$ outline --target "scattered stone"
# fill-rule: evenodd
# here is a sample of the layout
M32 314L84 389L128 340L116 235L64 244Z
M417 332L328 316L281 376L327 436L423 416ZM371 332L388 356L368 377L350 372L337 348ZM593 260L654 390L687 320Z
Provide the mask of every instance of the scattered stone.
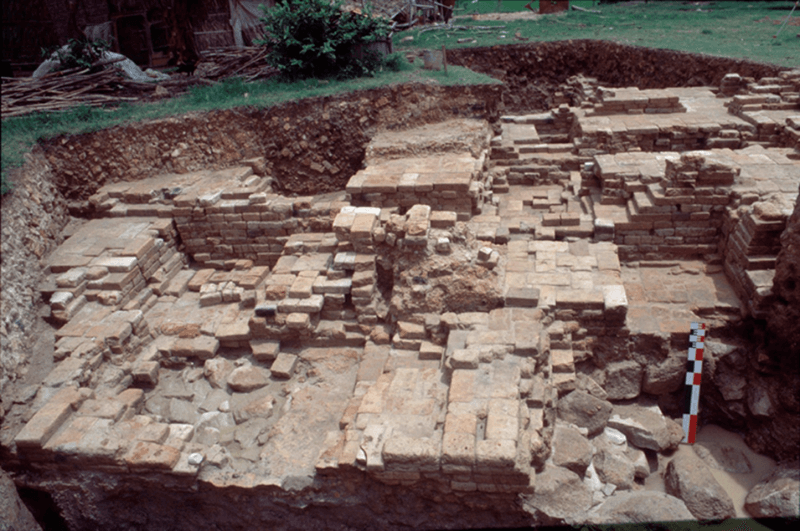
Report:
M693 446L694 452L709 466L713 468L739 474L747 474L752 473L753 469L749 459L744 452L732 446L714 442L704 442L696 442Z
M249 392L267 385L270 380L270 372L265 369L247 364L233 370L227 378L227 382L231 389L237 392Z
M293 354L285 353L280 353L273 363L270 369L273 376L277 378L290 379L293 374L298 361L298 356Z
M196 407L189 401L174 398L169 401L169 407L167 417L169 421L174 423L193 424L198 421L199 413Z
M684 452L675 457L668 463L665 474L665 488L667 493L683 500L689 510L695 518L702 520L719 520L735 517L736 512L730 497L720 484L716 481L708 468L697 455L692 452Z
M147 361L145 362L137 363L133 368L131 374L134 381L143 385L150 387L155 387L158 383L158 378L160 367L160 363L156 361Z
M570 470L558 466L546 465L544 471L536 476L536 487L533 495L529 503L537 510L543 513L549 518L567 523L583 521L585 514L592 506L592 495L579 476Z
M684 503L679 499L664 493L645 490L637 491L621 491L610 496L600 505L589 511L587 523L599 525L641 524L645 522L663 522L693 520L693 516Z
M592 447L587 438L582 435L576 428L569 426L557 424L554 432L552 444L552 458L554 464L568 469L576 473L582 477L592 460Z
M745 499L745 508L749 514L757 518L763 517L772 518L797 518L800 514L800 468L784 464L775 469L772 474L752 488Z
M587 428L590 436L601 432L605 427L611 414L613 407L611 403L607 401L599 399L583 391L576 390L559 399L557 406L558 416L563 421L582 427Z
M233 418L238 425L253 418L267 418L271 416L273 412L275 404L275 398L264 389L260 389L245 396L240 397L236 397L235 403L232 408Z
M633 405L618 405L613 407L613 412L608 421L608 425L624 433L631 443L640 448L658 451L671 450L677 447L684 437L682 427L659 412L652 409Z
M612 484L620 490L629 490L634 486L635 471L634 465L630 460L626 458L622 452L616 452L604 449L600 449L594 456L593 461L594 467L601 481L605 483Z
M234 369L233 365L229 360L220 357L206 360L204 366L204 376L213 387L218 388L225 388L229 376Z
M684 383L686 372L686 359L685 355L670 355L664 360L658 363L648 364L645 369L644 378L642 385L642 390L646 393L657 395L670 393L678 390Z
M604 388L608 396L608 400L616 400L631 399L636 397L640 394L642 379L642 367L634 361L629 360L616 363L609 364L606 369L606 384Z
M271 362L277 357L280 351L280 341L268 339L253 339L249 341L251 350L255 359L260 362Z

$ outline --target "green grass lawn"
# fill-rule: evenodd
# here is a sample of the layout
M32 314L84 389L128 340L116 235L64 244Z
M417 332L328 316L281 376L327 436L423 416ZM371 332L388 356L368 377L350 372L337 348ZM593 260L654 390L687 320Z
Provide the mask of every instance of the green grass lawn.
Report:
M608 40L625 44L684 51L736 58L743 58L785 66L800 66L800 27L787 24L777 39L773 38L790 11L794 1L756 2L706 2L699 5L695 2L670 2L656 1L633 3L600 4L589 0L572 0L571 4L602 12L598 14L575 11L543 16L539 20L492 21L457 18L453 21L454 26L476 26L497 28L493 30L426 30L425 26L394 35L396 49L446 47L474 47L523 42L514 38L517 33L529 42L580 39ZM458 0L456 16L497 12L498 0ZM522 0L502 0L500 12L530 12L523 7L529 2ZM800 20L800 9L796 9L789 22ZM475 43L457 43L468 37L475 37ZM538 14L538 1L534 1L531 5ZM415 37L412 41L402 40L409 36Z

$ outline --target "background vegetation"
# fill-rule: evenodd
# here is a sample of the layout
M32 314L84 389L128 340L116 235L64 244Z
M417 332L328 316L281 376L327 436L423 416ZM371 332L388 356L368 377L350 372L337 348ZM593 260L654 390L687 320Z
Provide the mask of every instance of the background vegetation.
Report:
M779 37L773 38L793 5L793 1L757 2L639 2L601 3L590 0L571 0L572 5L602 11L598 14L574 11L532 19L509 21L472 20L472 15L499 11L497 0L458 0L452 27L465 29L431 29L429 25L394 34L394 47L401 52L424 48L491 46L524 42L578 39L600 39L635 45L686 51L761 61L786 66L800 66L800 27L795 25L800 18L800 10L796 11ZM396 54L375 69L374 76L349 80L264 81L249 83L234 78L211 87L195 88L187 95L158 102L126 105L105 109L78 108L58 113L44 113L2 119L2 181L0 189L4 195L9 189L7 178L9 169L20 166L24 156L39 139L98 130L119 124L191 112L245 106L266 107L290 100L379 87L383 85L414 81L444 84L492 83L492 79L459 67L448 67L448 74L421 70L418 64L409 65ZM502 0L500 12L530 12L524 8L526 0ZM538 0L531 5L538 13Z
M265 11L265 15L261 20L264 25L264 39L259 43L269 47L267 61L287 79L326 78L349 78L372 74L382 64L382 57L368 45L387 38L390 32L390 24L385 18L372 17L368 7L364 15L342 11L342 0L332 3L328 0L279 0L273 8Z

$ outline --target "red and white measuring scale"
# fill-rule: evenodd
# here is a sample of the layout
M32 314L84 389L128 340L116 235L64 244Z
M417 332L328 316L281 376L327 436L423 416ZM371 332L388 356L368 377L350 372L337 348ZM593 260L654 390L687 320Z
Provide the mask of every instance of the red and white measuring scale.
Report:
M694 444L695 440L697 425L700 387L702 374L702 364L706 331L705 323L691 323L690 346L688 352L687 370L685 383L686 387L683 419L684 443Z

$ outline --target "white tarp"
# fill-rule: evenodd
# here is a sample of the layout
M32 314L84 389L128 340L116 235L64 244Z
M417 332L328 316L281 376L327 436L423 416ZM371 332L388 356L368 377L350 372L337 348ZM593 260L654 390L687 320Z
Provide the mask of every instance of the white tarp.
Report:
M268 0L229 0L230 11L231 15L230 23L233 29L234 40L237 47L244 47L243 30L246 29L256 27L261 25L260 19L264 13L260 6L262 4L269 8L275 3Z
M170 76L150 69L146 72L141 69L131 60L120 54L108 51L102 52L102 60L112 61L118 59L123 59L110 65L123 72L125 76L132 80L144 82L161 80L170 78ZM48 73L60 64L56 51L49 58L39 65L32 75L33 78L38 78L43 76ZM68 51L70 46L65 45L59 51Z

